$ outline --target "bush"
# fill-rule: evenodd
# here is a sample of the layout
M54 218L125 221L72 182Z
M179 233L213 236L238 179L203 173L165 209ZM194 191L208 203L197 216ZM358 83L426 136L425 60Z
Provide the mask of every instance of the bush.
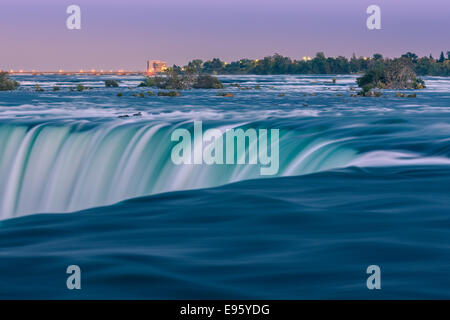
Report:
M174 69L169 69L164 75L158 76L153 78L154 82L154 86L161 89L178 90L182 90L192 88L195 80L195 76L191 73L187 74L180 74L178 70Z
M154 77L146 77L143 82L139 83L139 87L155 87L160 89L173 90L183 90L192 88L201 89L220 89L224 88L222 82L217 78L210 75L205 74L201 75L196 74L193 69L189 69L182 71L175 68L170 68L163 75L159 75Z
M85 87L81 84L78 84L77 87L77 91L82 92L84 89L85 91Z
M114 87L118 87L119 85L117 81L113 80L105 80L105 87L109 87L107 88Z
M60 87L58 86L54 86L53 89L53 91L59 91L60 89Z
M16 81L10 79L7 72L0 72L0 91L15 90L20 84Z
M385 75L385 70L386 69L378 67L380 68L375 68L370 70L365 74L361 77L357 79L357 83L359 87L361 87L365 92L375 87L378 87L383 84L387 82Z
M210 75L205 74L203 75L199 75L196 79L195 83L193 84L193 88L198 89L220 89L224 88L224 87L221 81L216 77L214 77Z
M155 81L153 77L146 77L143 82L142 82L137 86L140 87L154 87L155 85Z

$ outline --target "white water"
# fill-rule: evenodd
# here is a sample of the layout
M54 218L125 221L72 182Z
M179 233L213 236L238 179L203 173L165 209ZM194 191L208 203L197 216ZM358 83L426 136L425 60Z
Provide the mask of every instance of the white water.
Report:
M0 125L0 201L1 219L42 212L68 212L103 205L112 204L125 199L162 192L209 187L247 179L261 178L259 165L174 165L171 160L171 147L170 134L177 125L141 123L125 124L119 121L92 126L81 120L63 124L47 123L32 126L20 125ZM292 175L305 174L344 166L355 158L355 151L339 146L339 141L325 141L321 139L298 140L294 143L290 139L290 133L280 137L280 166L279 175Z

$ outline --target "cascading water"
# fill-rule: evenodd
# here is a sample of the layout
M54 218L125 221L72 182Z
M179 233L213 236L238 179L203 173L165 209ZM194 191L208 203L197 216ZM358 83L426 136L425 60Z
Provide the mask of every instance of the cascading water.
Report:
M225 83L239 82L243 86L262 85L259 90L242 90L228 86L227 90L235 94L235 99L224 99L211 90L188 90L175 100L169 97L138 98L129 93L117 97L117 92L125 92L130 85L135 87L140 83L141 77L120 78L121 88L104 88L104 77L60 76L44 76L39 78L24 75L18 78L22 85L20 90L0 94L0 220L34 213L67 212L115 203L130 198L171 191L212 187L244 180L268 177L302 175L349 166L450 165L449 126L442 115L449 111L446 97L450 82L439 78L427 80L427 89L414 100L403 100L388 92L381 99L347 99L348 91L355 83L355 76L340 76L336 84L331 83L331 77L313 76L237 76L222 78ZM279 170L275 176L265 176L260 173L261 164L217 165L175 165L171 158L172 147L177 143L171 141L171 133L180 126L191 130L194 120L202 120L207 128L226 128L230 127L280 129L279 154ZM76 82L96 89L81 93L68 90ZM141 118L116 119L123 114L141 114ZM44 93L31 91L35 83L45 89ZM49 89L57 83L64 89L56 92ZM278 94L287 90L285 95Z
M1 220L30 213L47 212L68 212L96 206L111 204L125 199L170 191L210 187L248 179L261 178L259 165L242 164L238 165L175 165L171 160L172 147L176 144L170 140L170 134L182 124L150 123L146 122L132 123L115 122L93 125L84 121L65 121L36 124L4 124L0 126L0 190ZM355 156L355 151L346 147L342 147L339 143L349 139L325 140L318 137L300 138L291 132L282 132L280 138L280 167L277 175L294 175L310 173L347 165Z

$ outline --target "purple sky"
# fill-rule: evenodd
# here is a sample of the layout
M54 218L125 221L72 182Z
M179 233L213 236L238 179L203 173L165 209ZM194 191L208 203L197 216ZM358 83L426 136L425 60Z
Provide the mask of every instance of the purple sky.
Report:
M419 56L431 54L438 56L440 52L450 50L450 0L226 0L9 0L0 0L0 69L77 70L81 68L143 70L147 59L164 59L170 64L183 64L194 58L209 59L215 57L228 61L244 58L259 58L276 52L294 58L313 55L320 50L328 56L343 55L349 57L354 51L357 55L369 56L377 52L390 56L397 56L408 51L416 52ZM371 3L381 6L382 30L369 31L366 27L366 9ZM72 4L80 5L82 12L82 30L67 30L65 23L67 18L66 7Z

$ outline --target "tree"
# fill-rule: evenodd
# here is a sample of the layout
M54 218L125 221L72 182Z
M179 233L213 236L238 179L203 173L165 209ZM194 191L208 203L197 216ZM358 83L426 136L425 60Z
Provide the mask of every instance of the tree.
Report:
M312 69L313 73L318 74L325 74L329 73L329 66L327 65L327 61L323 52L318 52L320 53L317 53L315 58L312 61Z
M216 74L221 72L222 71L225 64L224 62L217 58L214 58L214 59L210 61L206 61L203 65L203 72L211 74L213 73Z
M401 57L403 58L407 58L411 60L413 62L417 62L418 57L415 53L407 52L407 53L402 55Z
M373 59L376 61L381 60L383 59L383 55L378 53L376 53L373 55Z
M191 75L208 74L259 74L263 75L272 74L337 74L364 73L376 67L388 66L392 59L384 58L380 53L374 53L373 58L357 57L354 53L350 60L345 57L340 56L336 57L327 57L322 53L318 53L314 59L293 60L278 54L267 56L259 60L243 59L226 64L217 58L202 63L201 60L193 60L186 66L182 68L175 66L171 69L179 74L191 79L187 82L192 83L196 79ZM450 64L448 60L444 59L443 63L434 60L432 56L419 59L415 53L409 52L402 56L402 59L409 62L414 71L420 75L448 76L450 73ZM153 78L146 80L142 85L153 86ZM450 50L446 53L450 58ZM442 53L440 59L442 62Z
M443 51L441 51L440 58L439 57L439 62L442 63L445 61L445 57Z
M416 74L413 69L413 66L410 59L404 56L403 58L395 59L382 66L378 66L369 70L365 75L357 79L358 86L362 88L364 93L374 88L387 89L417 89L424 88L424 83L422 79L417 78Z
M200 73L202 69L203 61L200 59L196 59L189 62L188 67L194 68L192 69L195 70L196 73Z

